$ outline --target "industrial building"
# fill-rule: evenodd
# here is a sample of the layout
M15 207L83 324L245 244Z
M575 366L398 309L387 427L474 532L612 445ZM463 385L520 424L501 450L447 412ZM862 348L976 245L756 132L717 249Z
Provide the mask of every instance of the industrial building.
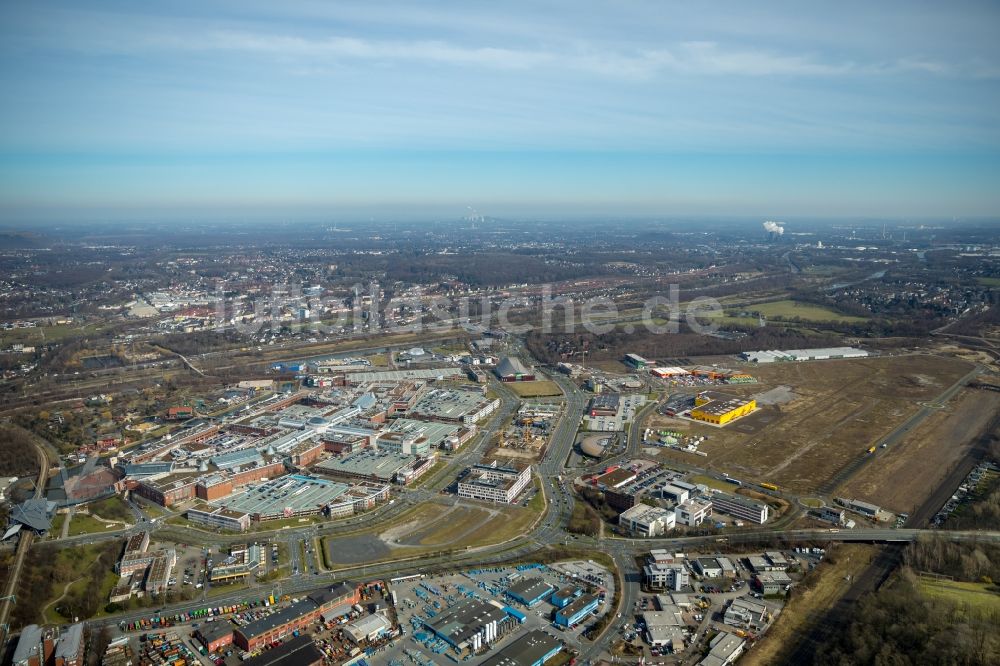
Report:
M392 628L392 624L384 615L378 614L364 616L343 626L343 630L346 636L356 645L365 645L376 641L388 634Z
M717 493L712 496L713 509L731 516L760 524L764 524L768 520L769 508L766 504L741 497L722 493Z
M769 571L755 574L754 581L759 590L765 595L782 594L791 583L790 577L782 571Z
M324 654L316 645L311 636L298 636L244 662L244 666L318 666L324 662Z
M504 382L525 381L535 381L535 376L533 371L522 363L519 359L512 357L504 357L493 370L500 381Z
M695 400L695 407L690 411L691 418L717 425L723 425L733 420L753 412L756 408L756 399L729 396L725 394L706 391L698 395Z
M234 633L232 624L225 622L217 622L209 623L205 622L200 624L199 628L195 631L198 639L205 647L208 652L215 652L233 643L233 639Z
M654 589L679 591L690 585L690 575L682 563L663 564L654 562L644 564L643 573L644 579L649 586Z
M641 370L647 366L648 362L646 359L641 356L630 353L624 356L624 360L625 364L634 369Z
M692 527L699 525L712 516L712 503L693 500L688 501L678 505L675 509L676 519L677 523Z
M764 604L748 597L736 597L725 610L723 622L728 626L756 628L766 625L767 608Z
M621 398L620 394L615 393L597 394L591 398L588 410L591 417L604 416L616 416L620 407Z
M425 457L363 449L338 458L333 458L318 464L314 469L319 470L338 477L404 485L413 481L432 467L435 459L435 453Z
M425 626L460 653L467 654L475 654L494 642L516 625L517 621L500 607L475 598L467 598L461 600L450 608L430 620L425 620Z
M549 600L551 604L557 608L563 608L575 599L582 594L582 589L576 585L571 585L562 588L553 593Z
M684 376L690 374L686 369L675 366L662 366L658 367L653 367L650 371L651 375L661 378L666 378Z
M428 392L418 400L408 412L408 416L413 418L454 423L473 424L491 415L500 405L500 398L488 399L480 386L473 390L465 389L435 389Z
M737 635L724 632L720 632L711 640L709 653L698 664L698 666L727 666L734 663L742 655L745 644L745 640Z
M667 606L665 610L642 613L646 636L650 645L656 647L669 646L674 655L684 650L684 628L680 609L675 606Z
M352 584L341 583L333 588L313 593L272 614L252 621L236 629L234 635L234 643L244 650L252 651L267 643L272 643L295 631L302 629L319 618L322 613L340 605L357 603L360 599L360 592L358 587Z
M268 481L225 499L219 505L238 514L247 513L255 521L319 514L350 489L349 485L301 475L290 475Z
M202 503L189 508L186 513L186 517L190 522L215 529L225 530L235 532L244 532L249 529L251 521L250 513L231 510L220 506L213 506Z
M583 594L566 606L556 611L554 617L555 624L565 627L569 627L577 624L583 620L586 616L596 610L599 605L599 601L596 596L589 594Z
M601 489L618 489L623 487L636 480L638 476L636 472L626 468L615 467L603 474L594 478L593 483Z
M506 503L512 503L531 482L531 470L529 466L510 461L494 460L473 465L458 483L458 496L467 498Z
M517 638L510 644L480 664L480 666L542 666L550 659L558 654L562 649L562 644L559 640L540 630L533 630Z
M876 519L881 510L879 506L859 500L838 498L835 500L849 511L859 514L870 519Z
M506 591L507 596L524 605L530 608L536 605L545 599L553 591L553 586L545 582L540 578L533 577L521 579L511 584Z
M818 509L818 517L823 520L836 524L841 525L845 524L846 520L845 510L834 507L825 506Z
M766 551L765 556L771 565L771 571L784 571L788 569L789 565L788 559L779 551Z
M867 351L851 347L838 347L834 348L801 349L795 350L767 350L744 352L739 355L742 360L753 363L790 362L795 361L822 360L853 358L862 358L870 356Z
M476 425L461 426L457 424L418 420L407 418L397 418L383 435L376 440L376 447L392 451L396 444L388 445L384 438L389 435L401 435L404 442L409 441L416 443L408 451L403 447L393 452L426 455L432 449L442 449L453 451L459 448L476 434L477 430Z
M676 515L674 511L659 507L650 506L643 504L638 504L618 515L618 524L631 533L646 537L656 537L664 534L676 526Z
M709 578L717 578L722 576L723 570L721 565L717 559L713 557L701 557L694 560L694 567L702 577Z

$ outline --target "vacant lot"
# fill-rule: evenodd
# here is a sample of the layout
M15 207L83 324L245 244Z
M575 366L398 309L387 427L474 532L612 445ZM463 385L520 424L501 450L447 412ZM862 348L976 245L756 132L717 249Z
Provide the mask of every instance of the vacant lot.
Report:
M791 300L780 300L746 306L746 310L760 313L766 318L780 318L784 320L789 320L797 318L808 321L826 322L833 321L843 321L856 323L866 321L862 318L843 314L829 308L807 303L802 303Z
M743 666L751 666L775 663L782 649L798 639L813 617L828 610L847 592L851 585L851 580L867 566L878 550L876 546L857 544L844 544L835 549L835 563L823 562L807 576L809 583L795 587L791 599L762 640L755 645L740 662Z
M333 567L413 556L445 550L459 550L504 542L525 534L544 508L540 502L533 502L527 507L472 502L457 504L428 501L373 529L325 540L329 562Z
M934 599L941 599L961 606L968 607L973 613L983 615L1000 612L1000 589L994 583L979 583L938 580L920 577L918 581L919 590L924 595Z
M550 380L539 380L528 382L512 382L505 385L517 395L522 398L557 396L562 394L558 384Z
M800 493L811 492L830 479L849 462L866 454L868 449L922 407L920 403L933 402L944 391L973 368L971 364L957 359L920 355L763 365L752 370L760 384L719 389L737 395L755 394L783 385L791 387L795 399L784 404L765 407L761 413L769 416L769 424L752 432L740 431L739 421L723 429L690 424L685 433L706 435L699 449L709 454L704 461L711 468L727 472L737 478L773 483ZM660 457L691 463L691 455L664 450ZM924 454L952 446L948 441L931 442ZM888 479L883 473L877 479Z
M966 452L968 448L1000 407L1000 393L966 388L942 409L931 415L897 444L885 450L879 450L877 461L864 467L843 489L844 495L861 497L895 512L912 512ZM892 479L892 483L885 483L886 479Z

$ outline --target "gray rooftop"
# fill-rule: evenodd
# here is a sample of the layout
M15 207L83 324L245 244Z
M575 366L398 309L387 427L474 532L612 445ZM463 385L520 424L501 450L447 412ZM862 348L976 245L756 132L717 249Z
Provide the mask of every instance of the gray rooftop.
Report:
M11 522L24 525L37 532L43 532L48 531L51 527L51 520L49 514L49 502L44 498L29 499L13 507L10 513L10 518Z
M13 663L15 666L26 663L33 656L38 656L40 652L40 647L42 640L42 630L38 625L32 624L23 628L13 655Z
M557 648L561 648L562 644L559 640L540 630L533 630L523 635L488 659L482 662L481 666L532 666L540 661L544 657Z
M493 621L501 620L508 615L502 609L478 599L463 599L428 624L439 635L446 636L455 645L460 645L479 631L481 627Z
M77 656L82 647L83 639L83 631L84 627L83 623L77 623L67 628L60 637L56 646L54 655L57 660L61 657L68 659Z

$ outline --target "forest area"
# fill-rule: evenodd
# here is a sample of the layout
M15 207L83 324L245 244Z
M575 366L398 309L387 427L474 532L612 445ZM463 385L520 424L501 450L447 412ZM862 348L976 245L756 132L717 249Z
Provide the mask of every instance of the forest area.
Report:
M967 602L929 596L922 592L922 578L912 566L905 566L891 584L859 601L847 629L837 633L835 639L816 653L816 663L825 666L855 666L863 664L924 664L981 665L996 664L1000 649L1000 612L995 605L987 605L971 600ZM943 544L939 541L914 545L907 549L907 563L956 571L995 571L1000 562L1000 547L969 544ZM986 575L986 594L1000 596L1000 588Z
M570 334L547 334L536 331L527 334L527 345L532 354L542 362L552 364L567 360L572 361L576 352L586 348L588 361L619 360L625 353L634 353L649 359L660 359L687 356L730 354L751 350L835 346L841 343L842 337L833 335L809 336L779 327L755 328L745 329L746 336L735 341L694 333L683 324L678 333L658 334L640 327L630 334L618 329L605 334L582 332Z
M891 582L863 599L857 606L846 629L837 633L833 641L817 652L816 663L825 666L854 666L862 664L948 664L975 666L1000 664L1000 545L992 542L952 542L938 535L931 535L909 545L903 552L903 566ZM965 529L996 529L1000 523L1000 483L994 482L991 488L965 511L955 525L950 520L947 526Z
M76 548L61 548L55 544L37 544L32 551L32 556L23 568L16 593L17 601L12 610L11 627L19 627L27 624L45 622L45 607L51 601L63 595L61 599L53 605L60 610L59 615L68 620L75 616L91 617L107 603L100 593L108 576L114 576L114 568L121 544L115 540ZM12 558L12 553L5 553L0 567L4 579Z
M39 468L39 462L36 449L32 441L31 436L19 429L3 425L0 429L0 476L12 476L23 477L37 475Z

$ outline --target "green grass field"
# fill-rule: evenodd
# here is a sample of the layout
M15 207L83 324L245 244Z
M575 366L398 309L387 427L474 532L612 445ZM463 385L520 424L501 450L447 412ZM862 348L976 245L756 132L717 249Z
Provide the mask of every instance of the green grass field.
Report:
M836 321L841 321L853 323L861 323L867 319L842 314L832 309L807 303L801 303L791 300L780 300L771 302L749 305L744 310L750 312L759 312L767 318L777 318L788 319L797 318L807 321L825 322ZM739 321L752 323L753 318L739 318ZM727 312L727 318L732 317L737 311Z
M91 513L107 520L115 520L125 522L133 522L133 517L132 513L129 509L122 498L116 495L90 504L89 509Z
M976 279L978 283L983 286L996 287L1000 287L1000 277L980 277Z
M122 524L111 524L103 523L90 516L83 514L74 514L71 521L68 533L69 536L74 536L86 534L91 534L109 531L123 528Z
M984 615L991 612L1000 612L1000 594L996 585L983 583L974 583L920 578L917 583L921 593L933 599L938 599L969 607L972 611Z
M51 528L48 533L50 538L60 537L62 528L65 521L66 515L64 514L56 514L53 518L51 524Z
M107 326L95 324L89 324L84 326L66 325L41 326L33 328L12 329L0 332L0 346L5 347L16 342L28 345L62 341L70 337L80 336L97 333Z

